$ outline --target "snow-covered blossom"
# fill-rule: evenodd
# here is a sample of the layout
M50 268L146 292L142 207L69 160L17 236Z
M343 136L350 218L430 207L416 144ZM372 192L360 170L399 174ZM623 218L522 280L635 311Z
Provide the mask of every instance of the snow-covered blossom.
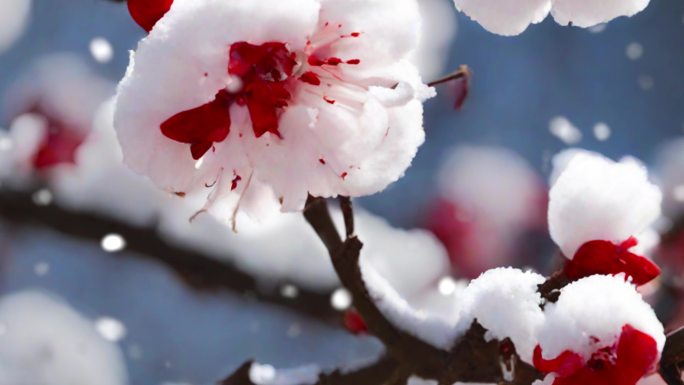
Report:
M122 163L122 156L113 127L113 100L108 100L98 109L90 132L83 142L74 152L74 165L64 168L51 181L51 188L55 195L57 204L63 207L75 210L101 214L138 226L151 225L160 215L160 211L166 206L171 198L162 193L147 179L134 173Z
M542 22L550 12L555 21L562 25L571 25L586 28L607 22L621 16L632 16L642 11L649 4L649 0L605 0L599 1L585 0L465 0L454 0L456 7L491 32L503 35L516 35L522 33L529 25Z
M671 219L675 220L684 213L684 138L678 138L676 139L668 140L666 144L659 148L657 156L656 169L659 184L663 191L664 197L663 208L664 214Z
M544 373L550 373L545 383L551 385L634 385L640 379L655 370L665 342L664 330L650 306L644 301L634 286L619 276L607 276L597 275L574 282L563 288L557 303L547 303L544 311L546 319L538 334L539 343L534 354L534 366Z
M531 232L545 233L546 188L532 167L516 153L499 147L459 147L452 151L441 169L439 177L439 196L428 213L426 225L446 245L456 273L473 278L488 269L508 264L522 253L521 240Z
M99 335L91 321L83 317L65 303L41 292L25 291L6 296L0 299L0 323L3 331L0 335L0 385L68 384L73 385L127 385L128 381L123 355L116 345L104 339Z
M70 54L57 54L39 59L9 90L11 97L7 107L10 113L15 117L9 131L4 137L12 146L9 150L0 152L0 178L23 179L29 178L33 173L51 171L59 166L75 164L75 152L85 139L90 129L96 110L105 99L113 94L114 88L112 84L94 74L82 60Z
M612 274L625 273L636 284L640 285L648 282L659 275L660 269L647 258L636 254L631 249L637 245L639 236L660 216L661 191L649 182L646 168L633 158L627 158L618 163L597 154L574 150L574 156L560 155L566 161L554 163L565 166L551 189L548 216L550 235L568 259L565 271L569 278L576 279L594 274Z
M2 12L0 12L0 55L8 49L20 38L27 27L30 15L32 0L4 0L2 4Z
M205 210L218 203L251 212L250 202L264 202L264 196L279 201L284 211L302 210L308 194L326 197L339 195L360 196L378 192L400 177L408 167L424 137L422 126L422 100L435 92L423 84L414 65L406 59L416 46L420 20L416 0L296 0L270 0L250 2L176 0L138 47L119 89L115 122L127 165L167 191L184 194L199 190L208 195Z
M510 338L522 360L532 363L532 356L536 343L536 335L539 328L544 323L544 316L541 307L542 299L537 287L545 281L544 276L531 272L524 272L518 269L508 268L497 268L486 272L470 283L463 293L462 321L469 325L475 320L488 331L487 337L502 340Z

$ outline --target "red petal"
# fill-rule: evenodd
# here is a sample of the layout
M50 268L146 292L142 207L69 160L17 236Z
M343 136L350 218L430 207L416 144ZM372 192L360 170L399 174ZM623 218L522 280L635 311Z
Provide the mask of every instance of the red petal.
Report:
M38 170L48 168L62 164L75 164L75 158L76 152L85 139L83 135L58 123L50 122L50 125L37 150L33 157L33 167Z
M196 108L179 113L168 119L160 126L162 132L165 136L178 142L191 144L191 152L194 159L199 159L210 149L213 143L223 141L228 135L230 131L231 121L229 109L232 98L226 91L223 90L218 93L213 101Z
M629 325L624 325L617 346L601 349L586 365L580 356L575 353L566 351L554 360L544 360L541 356L541 348L537 346L534 353L534 367L545 373L555 373L557 376L552 385L634 385L642 378L654 370L658 359L657 344L651 336L633 328ZM601 351L605 351L614 357L614 362L602 356Z
M152 30L157 21L163 17L170 8L174 0L128 0L128 6L129 12L138 25L139 25L148 32Z
M541 346L537 345L534 350L533 363L534 367L544 373L555 373L561 376L566 376L576 372L576 371L584 366L584 361L581 355L578 354L571 351L565 351L555 359L548 360L543 358Z
M611 242L602 240L591 241L584 244L579 248L572 260L568 261L565 268L565 273L570 279L575 280L592 275L599 274L618 274L623 273L632 278L633 283L637 285L642 285L649 282L655 278L660 274L660 268L649 259L630 252L626 249L636 246L635 239L631 239L620 245L616 245Z
M629 325L624 325L617 349L617 356L616 371L620 378L620 384L632 385L647 374L654 371L658 358L657 343L651 336L636 329Z
M465 103L468 97L470 90L470 76L464 76L456 81L454 87L456 94L454 105L454 107L457 111L461 109Z
M344 323L346 328L351 332L358 335L363 334L367 334L368 330L367 326L364 320L359 313L355 310L349 310L345 312L344 319Z
M290 96L282 84L262 81L255 81L251 86L246 97L246 103L249 111L254 133L257 138L268 132L272 133L280 137L279 129L279 123L278 110L287 106L287 102Z

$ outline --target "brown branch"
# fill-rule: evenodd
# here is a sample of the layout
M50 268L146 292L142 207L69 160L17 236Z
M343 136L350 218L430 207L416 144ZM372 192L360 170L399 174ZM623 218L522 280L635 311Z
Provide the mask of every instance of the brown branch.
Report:
M99 243L103 236L112 233L120 234L126 241L126 249L131 252L110 254L116 258L140 258L154 261L163 265L175 273L178 278L192 289L203 292L211 292L225 290L254 297L267 303L276 304L326 322L341 325L341 314L330 306L329 293L320 293L300 288L296 298L284 298L278 291L267 292L258 283L255 278L239 270L228 262L219 260L190 249L170 244L161 237L153 227L142 227L130 225L101 215L70 211L54 205L38 206L33 203L30 193L20 192L0 191L0 218L14 225L39 225L67 235Z
M321 373L315 384L299 384L302 385L380 385L387 383L397 370L397 363L388 357L382 357L381 359L365 367L350 371L346 371L336 370L329 373ZM252 359L243 364L231 375L222 381L217 385L255 385L250 378L249 373L254 362Z
M225 379L219 382L218 385L254 385L250 378L250 372L251 368L254 363L254 360L248 360L236 369L235 372Z
M486 342L485 331L476 321L451 351L446 351L433 346L398 328L388 320L384 316L370 296L362 276L359 264L360 252L363 245L350 228L351 221L347 217L353 215L350 204L342 202L345 219L347 237L343 241L335 227L324 199L309 197L304 215L328 249L333 265L342 283L352 295L354 305L366 323L371 334L379 338L386 348L388 353L399 365L396 379L400 382L404 376L416 375L422 378L437 380L441 384L452 384L456 382L491 382L504 383L501 367L501 346L497 340ZM534 368L521 362L514 351L508 355L518 362L514 379L509 383L523 385L528 385L541 376Z
M564 272L563 267L561 269L555 272L542 284L538 285L538 291L545 300L552 303L556 303L560 295L560 289L562 288L571 282L567 277Z
M346 233L346 237L348 238L354 235L355 231L354 223L353 206L351 199L348 197L340 197L340 205L341 211L343 215L345 226Z
M668 385L684 385L684 381L681 378L682 373L680 365L684 362L684 327L679 329L668 334L667 338L661 358L659 372Z

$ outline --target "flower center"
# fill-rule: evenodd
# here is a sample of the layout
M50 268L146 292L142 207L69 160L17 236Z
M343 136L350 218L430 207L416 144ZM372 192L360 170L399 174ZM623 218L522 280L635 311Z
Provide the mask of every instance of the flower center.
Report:
M342 25L332 28L327 24L314 39L309 40L303 53L299 56L290 50L284 42L269 42L257 45L242 41L232 44L230 48L227 72L232 77L228 87L219 91L210 103L176 114L161 124L160 128L163 135L178 142L190 144L192 157L198 160L217 143L225 140L229 133L231 124L230 109L234 104L246 107L249 113L254 134L258 138L268 132L282 139L279 129L279 118L283 111L290 105L297 83L316 87L324 85L330 87L341 82L340 65L360 65L360 59L343 60L331 55L333 44L342 39L359 37L360 33L342 34L338 31ZM332 105L336 103L336 99L322 92L321 97L325 104Z

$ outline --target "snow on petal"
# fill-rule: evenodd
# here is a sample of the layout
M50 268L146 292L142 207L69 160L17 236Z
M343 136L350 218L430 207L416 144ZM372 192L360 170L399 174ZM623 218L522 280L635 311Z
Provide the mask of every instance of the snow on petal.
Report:
M664 193L664 201L663 208L665 215L671 219L675 219L684 213L684 138L680 137L672 140L669 140L658 149L656 167L658 181Z
M511 268L497 268L486 272L476 279L472 281L463 293L462 322L469 324L476 321L488 330L487 337L502 340L510 338L521 358L527 362L532 362L532 353L537 343L536 336L538 330L544 322L544 316L540 306L543 300L538 292L538 286L544 282L545 278L538 274Z
M255 195L271 197L285 211L301 210L308 194L326 197L341 195L360 196L375 193L398 179L408 167L423 139L421 101L433 94L422 82L415 67L405 60L417 43L414 31L420 27L415 0L340 1L326 0L241 2L176 0L168 13L155 26L148 37L142 40L120 85L115 120L126 163L137 172L150 177L161 189L184 194L203 189L208 201L202 208L215 212L213 206L231 207L231 217ZM251 189L271 189L271 193L252 194ZM377 86L388 92L373 93Z
M584 28L592 27L596 25L610 21L618 17L625 16L630 17L644 10L648 5L651 0L604 0L600 1L588 0L553 0L553 6L551 13L556 22L562 25L571 25Z
M7 50L20 38L27 27L29 21L31 8L32 4L32 0L4 0L2 6L2 12L0 12L0 54Z
M33 291L23 291L0 298L0 323L3 327L0 348L0 384L18 384L127 385L128 381L123 355L116 345L102 338L91 321L84 318L69 306L61 301L41 292Z
M578 153L571 158L551 189L548 216L551 237L561 249L567 258L572 259L578 249L587 242L597 240L609 241L619 244L633 236L637 236L656 220L660 215L661 191L648 181L647 171L644 166L630 159L614 162L600 155L591 153Z
M113 100L110 99L101 106L96 115L91 132L81 146L75 152L75 166L59 170L59 175L51 181L58 205L78 211L86 211L101 214L140 226L153 224L167 197L148 180L134 173L122 163L122 155L112 123L114 107Z
M561 289L561 295L556 303L547 303L544 312L546 320L538 332L538 339L545 359L555 358L567 350L580 354L585 359L590 358L597 348L613 345L618 339L624 325L628 325L652 337L656 342L658 352L662 351L665 341L664 330L653 310L642 298L634 286L628 282L621 276L594 275L575 282Z
M528 0L520 1L506 0L502 1L486 0L454 0L457 8L491 32L502 35L517 35L523 32L529 25L541 22L550 12L558 24L565 25L571 25L586 28L595 26L621 16L632 16L642 11L648 5L650 0L609 0L603 1L581 0Z
M454 0L457 9L463 12L486 29L494 33L507 36L519 34L526 30L529 25L538 23L545 19L552 7L552 0L505 0L501 1L489 0Z

